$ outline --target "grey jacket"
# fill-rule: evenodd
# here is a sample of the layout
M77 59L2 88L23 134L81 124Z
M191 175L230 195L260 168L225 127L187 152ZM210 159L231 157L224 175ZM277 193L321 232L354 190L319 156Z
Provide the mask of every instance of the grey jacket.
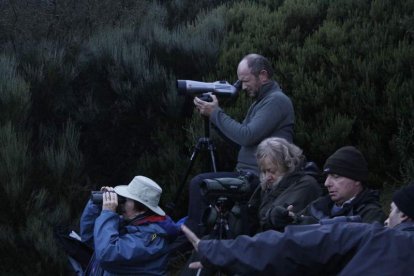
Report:
M293 139L294 115L294 110L291 100L281 90L277 82L273 81L262 86L255 101L250 107L244 120L240 123L233 119L220 108L214 110L210 117L211 122L222 134L235 143L241 146L238 155L238 163L235 169L253 173L259 175L258 167L255 155L258 144L267 137L279 137L284 138L291 143Z

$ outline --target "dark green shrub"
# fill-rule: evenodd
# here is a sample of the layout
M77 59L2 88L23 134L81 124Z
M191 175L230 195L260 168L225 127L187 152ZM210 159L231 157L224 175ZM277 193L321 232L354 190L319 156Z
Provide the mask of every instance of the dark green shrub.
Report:
M406 155L402 158L401 148L407 149L411 147L409 142L411 130L406 118L412 118L413 103L411 94L406 92L412 89L413 55L412 36L413 22L409 19L414 10L413 5L406 1L395 3L388 1L285 1L272 5L264 1L256 2L240 2L231 6L226 12L227 33L220 55L220 62L217 67L220 75L231 75L235 67L234 61L251 52L258 52L270 58L275 66L277 79L285 91L293 100L297 118L295 142L303 148L308 157L322 165L327 156L340 146L351 144L358 146L366 156L370 165L373 186L381 187L387 177L402 179L413 160ZM241 115L245 109L241 108L234 112ZM404 174L400 174L402 163Z
M413 117L414 9L412 1L353 0L237 1L91 1L83 2L67 0L58 2L14 1L0 4L0 45L3 52L16 58L0 58L0 164L1 192L0 240L5 257L0 262L1 271L10 274L62 274L64 257L52 240L52 227L58 224L76 224L89 191L104 185L126 184L134 175L141 174L153 178L164 188L163 205L173 199L197 140L204 135L204 119L193 112L192 97L178 97L175 85L176 78L210 82L218 80L235 81L238 61L247 53L257 52L269 57L275 68L275 78L294 102L297 117L295 143L304 149L307 156L322 166L325 159L340 146L351 144L358 146L368 159L373 187L383 188L389 196L391 187L412 179L414 174L413 147ZM217 147L216 156L219 170L233 170L238 150L212 131L210 136ZM244 94L235 101L220 100L220 105L235 119L242 120L251 102ZM199 156L189 176L208 170L209 155ZM186 195L184 191L178 206L179 215L186 215Z
M70 220L70 203L78 203L70 200L77 196L74 190L74 178L79 172L79 167L73 168L73 164L80 165L80 158L77 151L78 142L75 129L69 126L66 133L47 138L66 141L63 143L57 142L56 152L46 143L42 145L43 151L32 152L31 139L34 131L28 121L31 106L30 99L29 86L16 72L16 62L12 59L0 57L0 80L1 85L0 98L1 110L8 112L8 116L2 116L0 127L0 195L0 205L2 212L0 223L0 241L2 245L2 257L0 264L2 273L19 274L56 274L63 270L64 257L58 250L53 238L53 225ZM20 113L9 112L6 107L12 107ZM36 170L40 168L44 169L42 174Z

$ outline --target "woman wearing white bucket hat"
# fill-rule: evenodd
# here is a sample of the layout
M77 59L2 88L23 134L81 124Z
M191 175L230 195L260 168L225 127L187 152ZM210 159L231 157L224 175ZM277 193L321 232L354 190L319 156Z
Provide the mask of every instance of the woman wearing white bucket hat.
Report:
M86 206L81 218L81 236L83 241L93 246L95 251L85 275L111 275L115 274L146 275L166 275L169 241L177 235L179 230L175 224L158 205L162 191L159 185L152 180L144 176L137 176L127 185L122 185L114 187L102 187L103 195L103 201L102 206L95 204L90 200ZM127 198L124 203L118 204L118 196Z

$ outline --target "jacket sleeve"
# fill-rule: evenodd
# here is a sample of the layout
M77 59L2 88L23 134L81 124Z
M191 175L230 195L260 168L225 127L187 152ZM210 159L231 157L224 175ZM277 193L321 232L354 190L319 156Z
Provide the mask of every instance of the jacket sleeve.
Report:
M100 206L93 204L91 200L89 200L86 204L86 205L81 216L80 223L80 234L82 242L86 243L87 244L92 247L93 245L93 234L95 221L96 219L99 215L101 211L101 206Z
M297 213L305 208L310 203L314 200L321 196L322 191L319 185L313 177L309 176L304 176L297 182L290 185L288 189L276 198L272 204L270 209L265 212L260 212L265 215L261 218L261 222L264 229L273 229L280 230L280 225L279 223L275 229L272 221L276 221L280 222L282 218L277 218L275 219L270 216L275 215L279 212L272 212L272 209L279 207L286 207L286 205L293 205L292 212ZM286 220L285 226L291 223L291 220Z
M319 223L320 219L329 218L323 211L320 211L316 210L314 206L322 204L322 205L327 203L326 202L330 200L329 195L323 196L322 196L308 204L303 210L297 213L293 224L300 225L305 225Z
M322 195L322 190L320 186L313 177L309 176L305 176L293 187L291 193L293 194L288 198L286 198L286 202L293 206L292 212L297 213L304 209L312 202L318 198Z
M299 275L303 273L307 275L324 271L325 264L344 259L342 257L353 253L356 248L362 243L368 224L358 223L348 223L344 224L338 223L339 224L321 225L291 226L287 227L284 233L277 232L272 230L260 233L252 237L246 236L240 236L233 240L201 240L198 249L203 265L207 266L214 266L229 272L244 275L251 275L255 274L264 275Z
M263 99L259 102L252 105L248 113L252 114L247 116L243 123L239 123L224 112L223 110L219 109L214 110L210 118L211 122L229 139L239 145L244 146L255 145L271 134L275 129L279 128L281 123L288 112L288 107L291 104L284 98L285 96L281 93L277 93Z
M128 233L120 235L118 230L120 219L118 215L115 212L104 210L96 220L94 232L95 242L95 254L101 265L104 269L108 269L112 263L130 263L132 260L135 264L137 263L144 262L160 255L160 254L166 252L160 250L165 249L166 241L157 234L153 233L143 232Z
M382 209L379 205L375 204L368 204L359 210L357 210L358 215L362 217L362 222L369 223L379 222L380 224L384 223L385 219L385 215Z

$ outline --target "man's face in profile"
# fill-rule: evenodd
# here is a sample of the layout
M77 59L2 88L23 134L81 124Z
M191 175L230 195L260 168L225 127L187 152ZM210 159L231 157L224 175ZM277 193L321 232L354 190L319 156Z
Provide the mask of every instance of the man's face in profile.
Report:
M251 70L248 66L247 61L244 60L239 63L238 70L237 69L238 78L242 83L242 89L246 91L249 97L253 98L257 97L260 88L262 84L259 77L254 76L251 72Z
M388 217L384 224L385 224L386 227L393 228L397 225L403 222L404 215L403 214L398 208L393 201L390 206L390 212Z

